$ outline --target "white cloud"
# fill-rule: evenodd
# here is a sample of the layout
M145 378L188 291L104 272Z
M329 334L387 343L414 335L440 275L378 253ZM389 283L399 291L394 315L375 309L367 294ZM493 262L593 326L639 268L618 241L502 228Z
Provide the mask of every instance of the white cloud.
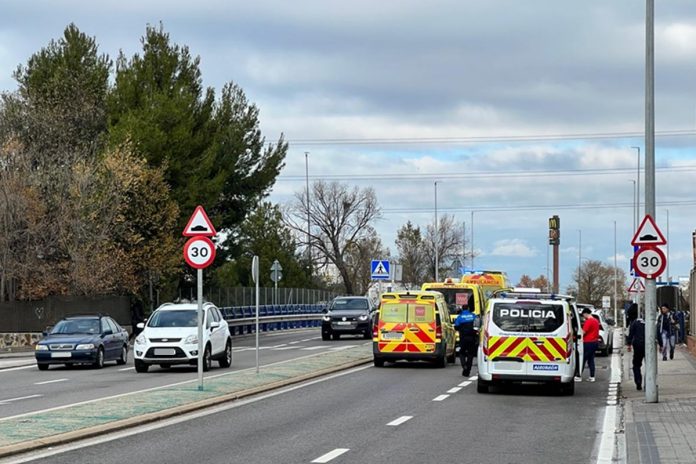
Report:
M519 257L533 257L538 254L537 250L528 246L523 240L517 239L506 239L495 242L494 249L489 255L496 256Z

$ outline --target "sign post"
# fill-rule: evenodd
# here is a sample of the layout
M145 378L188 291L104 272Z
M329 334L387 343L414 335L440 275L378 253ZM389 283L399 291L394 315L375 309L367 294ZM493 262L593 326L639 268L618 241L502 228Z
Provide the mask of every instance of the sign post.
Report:
M197 284L198 356L197 362L198 380L198 390L202 391L204 389L203 382L203 365L204 361L203 328L204 317L202 300L203 296L203 269L209 266L215 260L215 245L208 237L216 236L216 232L202 206L198 205L183 232L183 236L191 237L184 246L183 253L185 261L193 268L197 270Z
M255 332L256 366L256 374L259 374L259 279L259 257L255 255L252 261L252 277L255 283Z

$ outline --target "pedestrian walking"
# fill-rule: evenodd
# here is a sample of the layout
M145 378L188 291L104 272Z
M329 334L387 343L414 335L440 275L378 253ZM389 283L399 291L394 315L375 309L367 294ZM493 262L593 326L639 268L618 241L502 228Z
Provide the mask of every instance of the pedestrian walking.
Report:
M671 360L674 356L675 338L676 332L675 327L677 326L676 321L667 303L661 305L660 309L660 313L657 320L657 331L658 341L662 355L662 360L666 362L668 354Z
M625 319L626 317L626 328L630 328L631 325L633 321L635 321L638 317L638 305L635 303L631 303L631 304L626 310Z
M579 382L582 381L582 374L586 364L589 368L590 373L589 382L595 382L595 354L598 346L599 338L599 321L592 316L592 311L588 308L586 308L581 312L584 319L583 328L583 365L578 377L575 377L575 381Z
M642 390L642 377L641 370L645 354L645 325L643 320L639 318L632 323L629 329L627 344L628 351L633 351L632 367L637 390Z
M685 334L685 314L683 310L680 309L675 312L675 318L677 322L678 326L677 331L677 344L685 344L686 339Z
M473 314L468 306L464 306L454 322L454 328L458 331L460 339L460 350L459 355L462 367L462 376L469 376L471 370L473 359L476 355L478 346L479 332L479 320L477 316Z

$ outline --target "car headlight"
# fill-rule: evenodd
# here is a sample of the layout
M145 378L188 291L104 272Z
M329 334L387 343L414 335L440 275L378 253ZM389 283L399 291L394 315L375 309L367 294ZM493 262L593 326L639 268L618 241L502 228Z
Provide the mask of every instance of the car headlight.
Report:
M197 344L198 342L198 336L196 335L189 335L184 341L185 344Z
M87 344L79 344L76 346L76 350L91 350L95 348L95 345L91 343Z
M35 350L38 351L48 351L48 346L39 344L38 343L35 347Z
M142 334L141 334L137 336L135 340L135 344L140 345L144 345L146 342L146 337Z
M368 315L361 315L360 317L359 315L359 320L362 321L366 321L368 319Z
M322 318L323 321L329 322L331 319L331 317L327 315L324 315Z

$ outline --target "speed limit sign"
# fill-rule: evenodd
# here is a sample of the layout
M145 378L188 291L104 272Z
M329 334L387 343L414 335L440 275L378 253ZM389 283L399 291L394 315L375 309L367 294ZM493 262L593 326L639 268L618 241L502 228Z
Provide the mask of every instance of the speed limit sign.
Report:
M654 247L641 247L636 253L634 257L634 265L636 274L644 278L653 279L660 275L664 272L666 265L666 259L665 255L660 248Z
M196 269L203 269L209 266L213 261L215 257L215 245L209 238L202 236L198 236L190 239L185 244L183 252L185 261L192 267Z

